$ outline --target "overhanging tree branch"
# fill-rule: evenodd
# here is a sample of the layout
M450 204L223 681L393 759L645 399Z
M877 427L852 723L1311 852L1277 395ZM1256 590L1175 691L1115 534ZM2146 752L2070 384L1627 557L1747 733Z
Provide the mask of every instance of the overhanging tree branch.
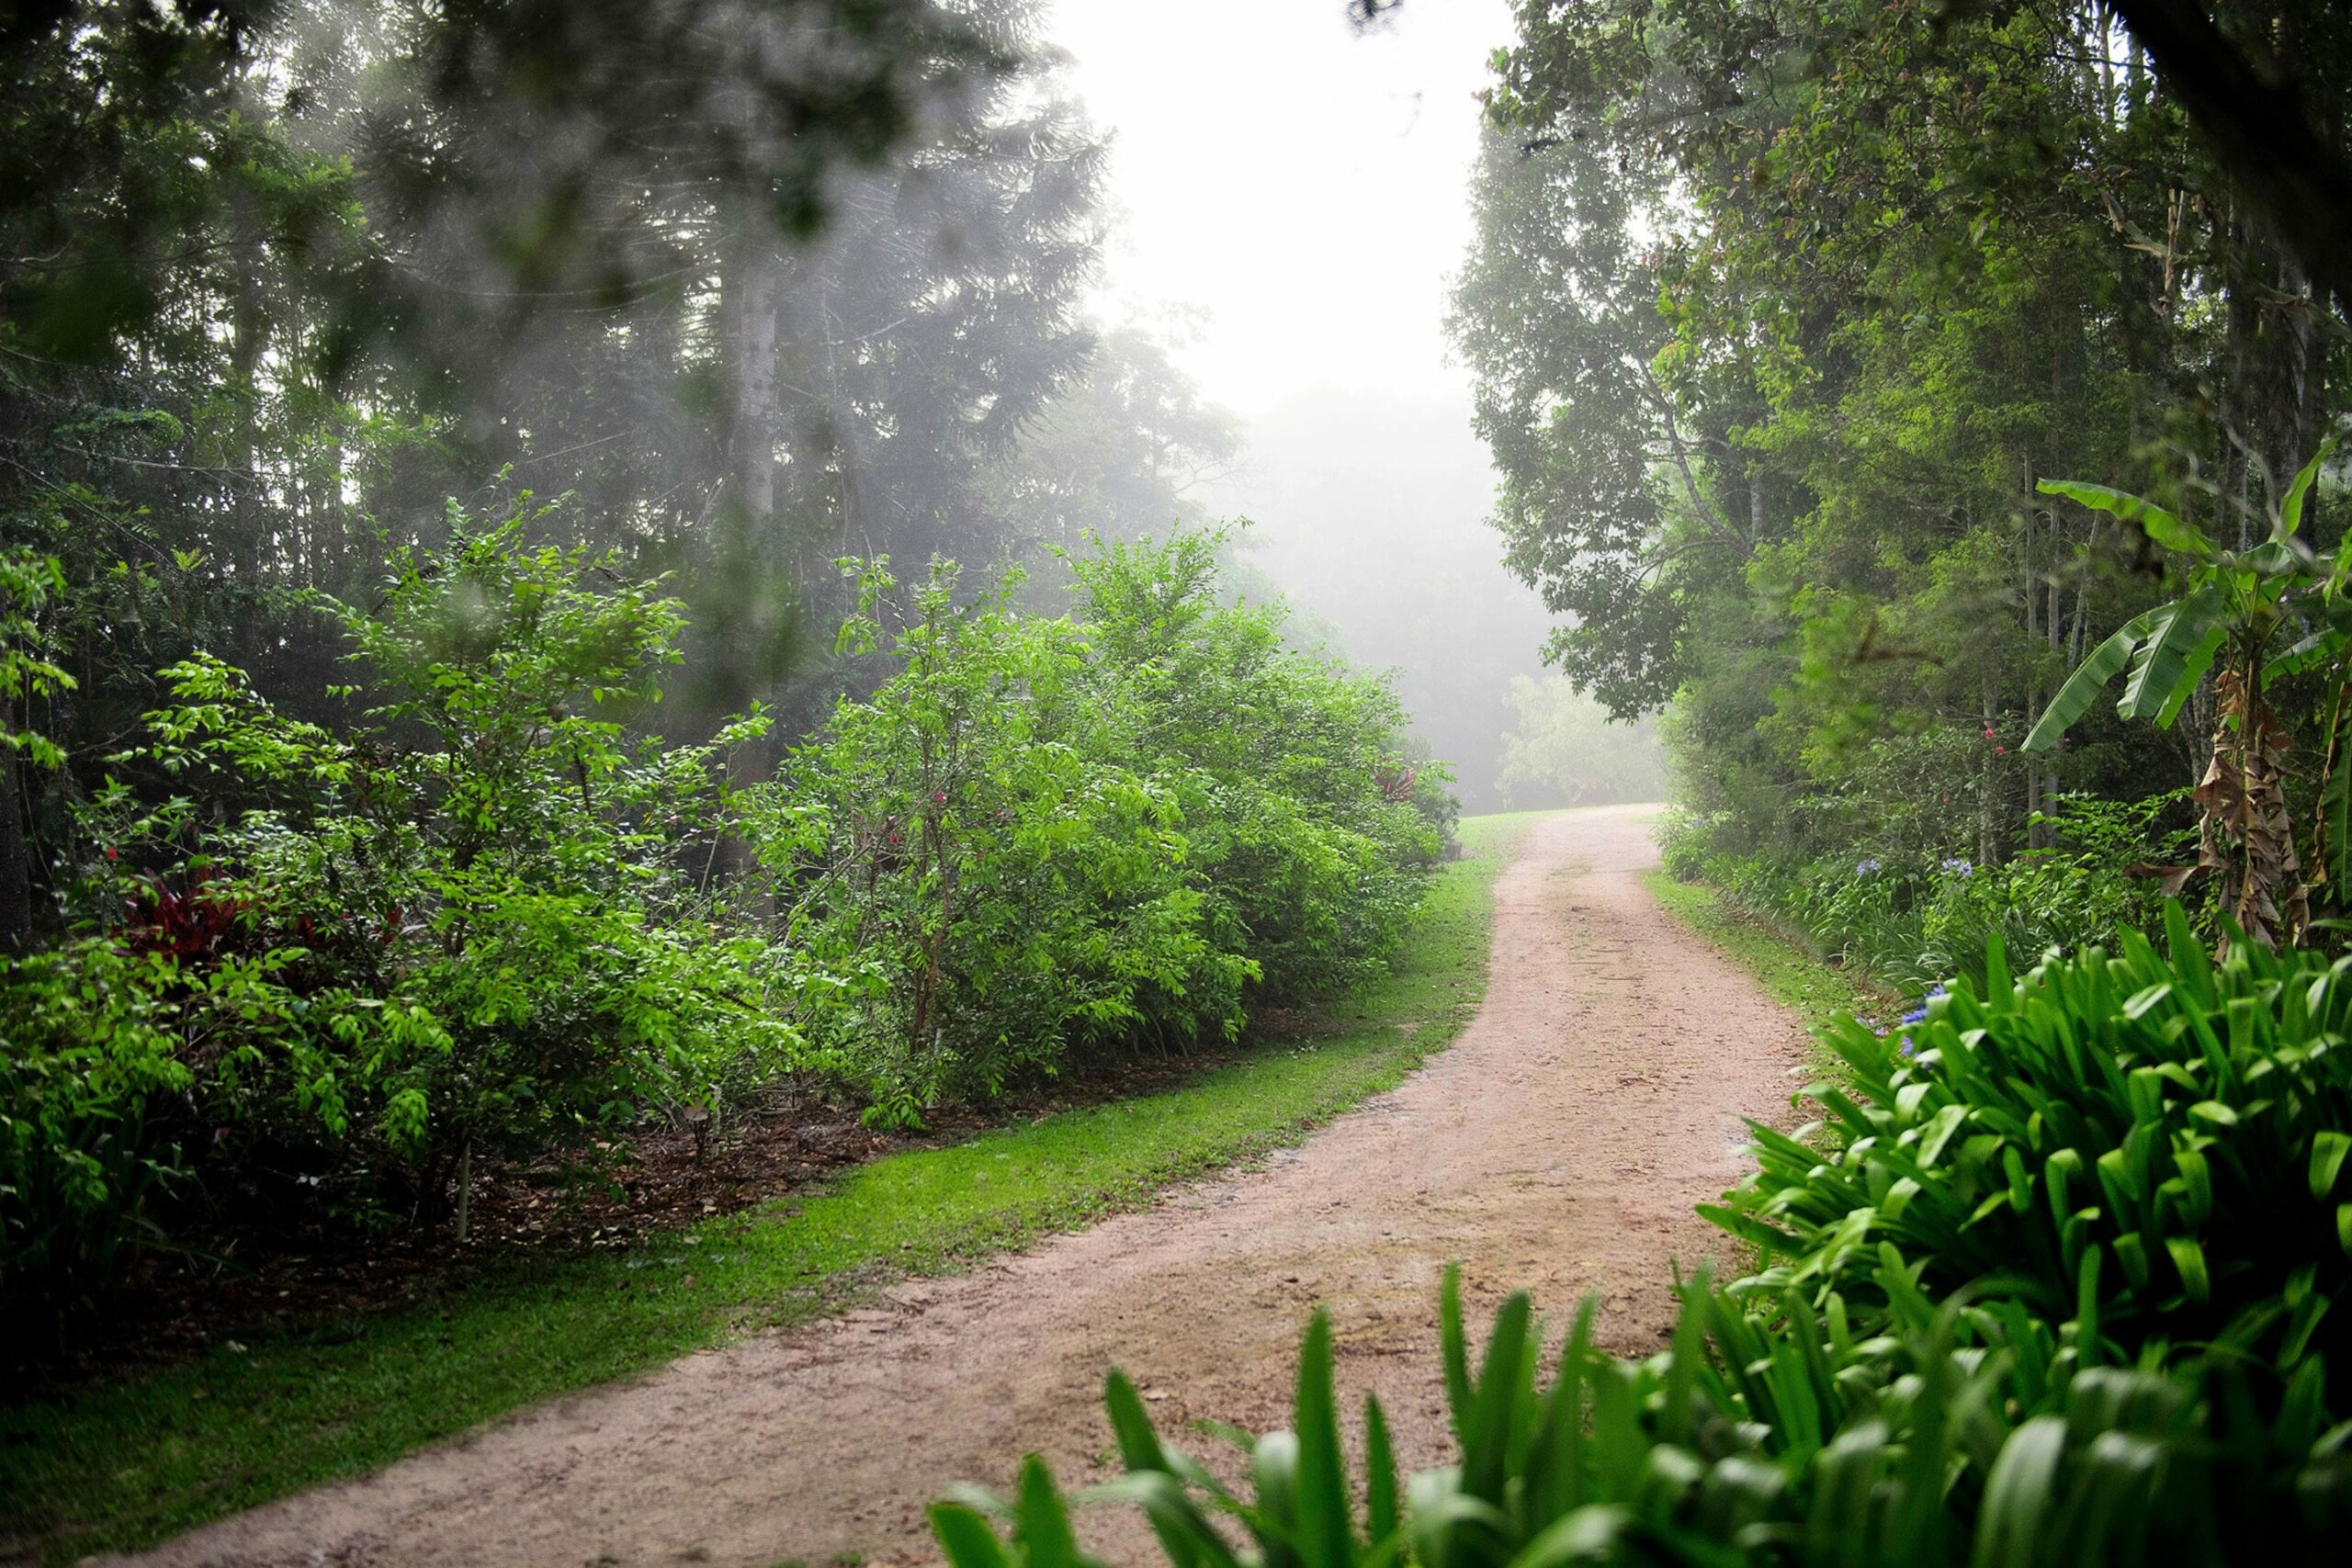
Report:
M2256 204L2318 286L2352 307L2352 162L2320 134L2300 85L2289 74L2254 61L2224 34L2203 5L2181 0L2112 0L2113 7L2153 59L2163 79L2240 188Z
M1679 431L1670 400L1647 367L1641 367L1641 385L1662 422L1668 446L1679 470L1688 500L1700 519L1722 537L1732 542L1742 542L1736 531L1729 527L1698 488L1688 459L1687 447Z

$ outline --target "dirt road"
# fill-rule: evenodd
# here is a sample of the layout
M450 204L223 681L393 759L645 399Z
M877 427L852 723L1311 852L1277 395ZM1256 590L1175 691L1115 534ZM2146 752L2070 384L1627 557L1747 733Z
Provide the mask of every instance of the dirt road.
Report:
M1555 1314L1599 1291L1604 1341L1623 1350L1654 1348L1669 1320L1669 1262L1713 1256L1717 1237L1690 1213L1740 1173L1743 1114L1784 1118L1802 1032L1745 975L1657 910L1636 879L1655 855L1639 812L1604 809L1544 818L1497 884L1491 987L1461 1041L1403 1086L1266 1167L1181 1190L1159 1204L957 1279L901 1287L888 1307L693 1356L652 1375L555 1401L349 1483L324 1488L201 1530L141 1560L157 1564L771 1564L930 1560L922 1505L958 1478L1003 1485L1023 1450L1040 1450L1070 1483L1108 1476L1099 1380L1115 1363L1134 1376L1167 1431L1193 1416L1259 1427L1284 1424L1297 1337L1315 1303L1333 1313L1343 1397L1368 1387L1382 1394L1408 1466L1443 1457L1434 1303L1443 1264L1463 1261L1476 1325L1504 1290L1526 1285ZM1158 1561L1133 1521L1105 1513L1082 1521L1091 1540L1119 1562Z

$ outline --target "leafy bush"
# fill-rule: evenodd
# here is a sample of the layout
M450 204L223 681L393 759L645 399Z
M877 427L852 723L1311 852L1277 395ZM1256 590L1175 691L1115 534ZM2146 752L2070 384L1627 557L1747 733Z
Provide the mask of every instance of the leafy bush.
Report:
M12 1304L57 1303L172 1217L169 1203L265 1186L366 1216L439 1215L476 1150L537 1151L797 1071L845 1088L877 1122L912 1122L933 1102L986 1098L1080 1054L1184 1047L1237 1034L1250 1002L1303 1000L1374 974L1403 936L1452 810L1438 771L1411 765L1387 685L1281 646L1281 612L1216 601L1216 535L1107 550L1074 563L1085 619L1022 616L1005 590L960 600L956 569L941 564L901 604L882 564L866 567L843 646L886 655L890 673L865 701L847 701L769 784L730 783L730 756L766 729L757 711L698 746L630 735L658 703L682 626L678 604L605 560L529 544L530 511L482 527L453 510L446 550L401 556L370 608L326 604L364 680L332 695L367 707L339 731L272 706L236 669L201 653L160 671L168 695L79 815L86 853L63 899L73 934L49 953L0 964L0 1279ZM757 874L717 875L734 839L754 849Z
M1350 1489L1332 1382L1329 1325L1317 1314L1302 1355L1295 1429L1245 1440L1249 1481L1238 1490L1160 1439L1127 1382L1113 1373L1106 1397L1127 1474L1080 1496L1140 1506L1177 1568L1571 1563L2071 1564L2316 1562L2352 1520L2352 1430L2327 1372L2352 1342L2338 1307L2352 1283L2351 962L2237 942L2217 965L2173 905L2167 954L2127 932L2120 954L2052 955L2013 981L1996 940L1982 990L1961 979L1892 1042L1849 1018L1822 1032L1855 1083L1813 1089L1830 1120L1792 1136L1756 1128L1759 1169L1706 1214L1761 1249L1770 1267L1724 1289L1690 1284L1671 1348L1637 1363L1594 1353L1588 1301L1545 1387L1527 1299L1505 1304L1474 1377L1449 1274L1439 1345L1459 1461L1400 1484L1378 1403L1365 1403L1363 1508ZM971 1491L933 1511L938 1538L956 1568L1079 1563L1061 1495L1033 1456L1012 1504Z
M187 1089L195 1075L175 1049L181 1036L175 1015L189 1004L172 999L155 972L171 964L162 954L132 953L95 938L64 950L8 962L0 988L6 1021L6 1048L0 1051L0 1300L14 1308L110 1272L125 1245L153 1226L149 1211L186 1176L180 1148L148 1127L150 1106Z
M1442 1309L1442 1351L1457 1461L1400 1479L1378 1400L1364 1401L1362 1507L1349 1481L1326 1317L1315 1315L1301 1353L1293 1429L1246 1437L1247 1479L1238 1489L1160 1438L1130 1382L1114 1371L1104 1399L1126 1472L1078 1498L1140 1507L1175 1568L1365 1568L1411 1562L1445 1568L1542 1568L1564 1563L1861 1565L2168 1563L2317 1560L2323 1542L2352 1518L2352 1456L2301 1406L2263 1421L2227 1397L2234 1386L2227 1367L2213 1368L2211 1393L2156 1373L2072 1364L2038 1324L1949 1303L1917 1309L1888 1334L1857 1338L1838 1318L1757 1316L1703 1284L1689 1292L1673 1348L1641 1362L1615 1359L1590 1348L1591 1302L1579 1312L1546 1386L1540 1371L1544 1336L1524 1294L1505 1303L1474 1372L1451 1275ZM1031 1455L1012 1502L968 1487L931 1511L936 1534L954 1568L1074 1568L1082 1563L1063 1496L1042 1461Z
M2162 915L2161 881L2132 873L2145 864L2181 859L2194 848L2194 830L2164 826L2182 810L2187 792L2175 791L2123 804L2084 795L2066 795L2057 815L2034 818L2054 841L1997 865L1980 865L1958 854L1910 859L1893 848L1861 848L1838 859L1792 866L1767 855L1726 855L1713 850L1713 826L1686 814L1669 818L1661 829L1662 863L1678 878L1713 882L1755 912L1794 925L1833 959L1911 996L1958 974L1983 984L1983 957L1996 938L2011 953L2025 954L2108 941L2117 930L2150 928Z
M1707 1214L1779 1260L1749 1288L1803 1290L1817 1307L1835 1292L1866 1326L1892 1309L1891 1292L1973 1290L1980 1299L2012 1298L2046 1315L2074 1304L2103 1359L2163 1359L2214 1346L2274 1365L2282 1379L2324 1399L2326 1365L2352 1348L2352 1323L2334 1309L2352 1288L2352 1060L2342 1045L2352 1012L2352 963L2240 943L2216 966L2174 907L2168 959L2131 931L2113 958L2096 947L2072 958L2052 956L2012 982L1996 944L1983 997L1962 979L1896 1043L1847 1019L1820 1035L1849 1066L1853 1089L1816 1087L1828 1146L1757 1127L1759 1169ZM1904 1259L1899 1279L1885 1272L1883 1246Z
M1167 770L1181 791L1214 921L1237 931L1244 951L1260 967L1259 999L1289 1004L1348 987L1374 976L1402 938L1420 898L1420 871L1438 859L1455 808L1439 768L1414 763L1405 748L1403 710L1388 682L1284 647L1280 605L1222 605L1216 595L1222 532L1196 530L1162 543L1107 544L1069 561L1078 583L1080 622L1099 649L1098 675L1106 744Z
M1222 606L1215 596L1219 535L1202 532L1072 558L1081 608L1075 621L1021 615L1012 581L961 601L956 570L939 565L901 602L885 563L860 564L861 607L841 634L844 649L876 651L894 615L902 627L887 637L892 674L865 701L846 701L751 807L753 837L778 886L798 975L827 1003L808 1010L809 1035L884 1122L914 1122L928 1102L994 1095L1018 1077L1057 1070L1075 1051L1175 1050L1238 1032L1247 1002L1299 1001L1373 976L1403 937L1452 807L1434 771L1410 766L1401 746L1402 716L1385 684L1282 648L1280 610Z
M1241 1024L1240 989L1258 966L1213 940L1175 786L1099 754L1106 716L1080 633L1067 622L1020 617L1001 593L958 606L953 569L936 568L913 597L913 623L895 639L898 671L864 702L844 702L817 740L797 749L757 821L763 857L788 881L787 930L804 968L831 987L835 1005L813 1010L811 1028L855 1074L879 1121L908 1122L936 1100L993 1095L1017 1074L1057 1066L1069 1043L1230 1037ZM872 615L894 583L879 566L864 570L864 614L843 637L868 646L880 634Z
M83 828L93 848L70 900L83 934L0 968L9 1048L0 1055L0 1280L13 1306L46 1302L103 1270L123 1240L149 1225L175 1177L289 1172L365 1207L394 1196L435 1215L456 1168L475 1146L531 1149L639 1116L647 1105L775 1073L800 1056L780 953L718 905L695 871L729 809L722 748L758 728L756 718L700 749L624 743L622 716L659 698L657 670L675 658L676 605L577 552L530 547L521 515L481 530L453 514L453 544L435 559L403 556L372 611L330 605L382 698L343 735L283 713L256 696L240 671L203 655L163 671L170 701L147 716L147 739L117 762L181 791L153 805L119 776L85 805Z

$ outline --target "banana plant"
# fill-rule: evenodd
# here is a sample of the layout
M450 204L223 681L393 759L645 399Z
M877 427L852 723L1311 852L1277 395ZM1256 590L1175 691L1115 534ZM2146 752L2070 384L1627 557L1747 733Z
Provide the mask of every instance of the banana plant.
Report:
M2303 512L2333 443L2324 443L2281 496L2269 538L2248 550L2222 550L2194 524L2153 501L2099 484L2048 479L2036 487L2135 525L2188 568L2185 592L2134 617L2092 650L2053 696L2022 745L2027 753L2051 751L2116 677L2125 678L2118 714L2169 728L2209 673L2213 677L2217 710L2212 761L2193 795L2202 815L2200 854L2196 865L2158 869L2171 892L2201 870L2222 875L2224 913L2246 937L2267 945L2296 940L2307 920L2308 896L2285 788L2287 733L2265 697L2266 688L2279 676L2328 665L2336 671L2326 768L2336 830L2317 829L2314 858L2322 880L2352 878L2352 836L2345 831L2346 790L2335 739L2345 713L2346 650L2352 643L2352 605L2344 602L2345 553L2316 554L2301 536ZM2283 649L2279 641L2298 630L2308 634Z

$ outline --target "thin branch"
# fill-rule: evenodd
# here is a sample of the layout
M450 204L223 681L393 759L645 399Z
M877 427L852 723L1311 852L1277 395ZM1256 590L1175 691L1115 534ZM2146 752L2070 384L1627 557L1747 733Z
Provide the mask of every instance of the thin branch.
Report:
M1744 542L1739 535L1728 526L1700 491L1689 463L1687 449L1668 399L1646 366L1642 367L1641 384L1663 421L1669 450L1681 477L1686 495L1698 516L1719 536L1733 542Z

